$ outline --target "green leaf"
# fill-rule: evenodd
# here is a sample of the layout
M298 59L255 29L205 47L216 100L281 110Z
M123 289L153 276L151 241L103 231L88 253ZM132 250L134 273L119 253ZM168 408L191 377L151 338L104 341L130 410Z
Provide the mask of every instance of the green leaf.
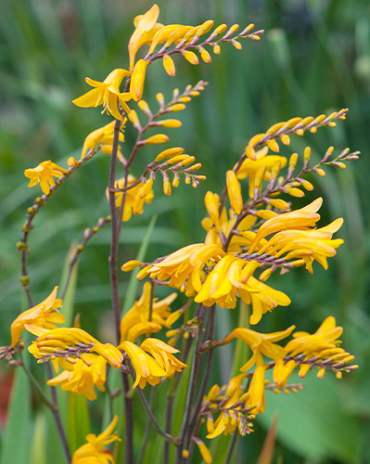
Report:
M47 464L46 455L46 421L45 412L43 411L38 413L36 419L35 423L33 436L31 450L30 464Z
M87 401L83 394L75 395L72 393L69 394L69 402L67 426L67 437L69 446L72 454L78 448L86 443L86 436L91 432L89 411Z
M1 459L1 464L24 464L29 461L31 442L31 409L30 386L30 382L26 374L20 366L15 372L14 379L10 403L10 407L7 425L4 437ZM28 354L24 353L25 360Z
M336 385L336 380L331 377L331 372L322 380L316 378L312 371L304 379L305 389L295 394L283 394L277 395L266 391L266 409L263 415L259 414L256 419L268 430L275 413L279 413L279 428L277 434L278 439L287 447L300 455L313 460L320 461L326 458L335 458L346 463L352 462L360 445L360 429L357 420L353 417L346 415L341 406L341 402ZM290 383L300 383L301 379L296 375L291 377Z

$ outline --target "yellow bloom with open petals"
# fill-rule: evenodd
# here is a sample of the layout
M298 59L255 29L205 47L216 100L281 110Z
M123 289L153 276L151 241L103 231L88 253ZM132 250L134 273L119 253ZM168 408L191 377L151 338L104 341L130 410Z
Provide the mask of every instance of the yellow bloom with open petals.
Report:
M169 286L175 288L181 288L183 284L187 281L187 287L186 295L190 296L200 291L202 284L202 269L207 262L211 263L216 263L225 253L221 248L216 245L208 245L201 243L187 246L169 255L163 260L154 264L146 270L145 274L163 281L169 278ZM145 277L144 272L141 277Z
M143 183L139 183L139 184L125 192L125 201L122 218L122 222L127 222L131 218L132 214L137 215L143 213L143 207L145 203L150 204L154 197L154 193L151 188L147 191L145 191L145 195L142 195L142 191ZM116 202L116 206L117 208L121 207L123 199L123 192L115 192ZM124 184L124 178L115 181L115 188L123 188ZM129 186L135 182L136 182L136 178L129 174L127 186ZM109 197L109 192L107 188L106 193L108 199ZM150 178L147 182L150 182Z
M268 152L268 147L265 147L260 150L256 152L256 161L248 158L244 160L241 166L236 175L237 179L244 179L249 175L249 196L253 197L254 182L256 175L260 168L264 166L266 169L264 176L265 181L270 179L272 168L278 160L280 163L280 168L285 167L287 163L287 159L283 156L274 155L270 155L266 156Z
M324 321L319 328L313 335L306 332L297 332L293 335L293 339L285 347L285 349L289 355L293 357L303 353L306 359L317 357L322 360L329 359L346 364L353 361L354 357L338 346L341 342L338 338L340 337L343 331L342 327L336 325L335 317L329 316ZM299 375L303 378L309 369L304 365L302 365Z
M118 416L116 415L108 427L102 433L97 436L94 434L88 434L86 437L87 443L76 450L72 457L72 464L116 464L112 454L109 450L104 450L104 446L109 444L117 440L120 440L114 431L118 421Z
M104 385L106 381L106 367L107 361L101 356L89 353L84 355L85 360L91 365L89 365L81 359L76 362L72 371L68 370L63 372L46 383L49 385L54 386L61 385L61 389L64 391L70 391L76 395L83 393L89 401L95 400L97 397L94 387L95 385L101 391L105 391Z
M27 178L31 179L27 187L32 187L40 183L41 188L44 194L48 195L50 191L50 186L55 186L55 182L53 177L63 177L63 175L68 173L68 171L49 160L40 163L37 167L33 168L27 169L24 173Z
M336 255L336 249L343 243L342 239L332 240L332 235L340 228L343 223L343 219L339 218L327 226L318 229L308 230L286 230L276 234L258 250L260 254L267 253L277 258L281 257L283 254L287 253L286 258L303 259L309 272L313 273L312 264L315 259L326 269L328 268L327 259Z
M290 298L282 292L276 290L259 281L253 277L253 273L260 264L256 261L246 261L235 256L227 255L220 260L214 268L208 275L198 294L195 298L195 302L202 303L206 306L211 306L215 303L222 307L233 308L237 305L237 296L240 296L245 303L252 304L253 312L250 318L250 324L257 324L260 320L263 314L279 305L286 306L290 304Z
M132 99L131 92L121 93L120 92L119 88L124 77L131 76L131 72L124 69L114 69L103 82L99 82L86 77L86 82L91 86L95 88L82 96L74 100L73 103L77 106L85 108L88 107L97 107L101 105L105 106L102 113L106 112L114 117L115 119L122 120L122 116L118 108L118 102L126 112L130 114L130 109L126 103L128 101Z
M287 350L274 342L279 341L289 336L295 328L294 325L283 331L267 334L260 333L246 328L235 328L224 340L225 343L229 343L232 339L237 338L242 340L248 344L253 352L251 359L239 370L243 371L247 371L257 363L257 365L263 365L263 355L273 360L282 359L286 356Z
M142 349L130 341L125 341L119 345L119 348L125 351L130 359L136 374L136 378L133 387L134 389L138 384L143 389L147 382L151 385L155 385L159 384L161 378L167 375L166 371L160 367L154 359Z
M255 249L258 243L265 237L273 233L291 229L306 230L310 227L315 227L316 222L320 219L320 216L317 212L320 208L322 204L322 198L318 198L304 208L286 213L280 214L264 222L259 229L249 249L249 253L252 253Z
M95 148L99 144L111 146L113 145L115 120L112 122L90 133L85 139L84 144L82 150L82 156L84 156L88 150ZM123 130L127 120L127 118L124 118L119 136L119 141L124 143L124 137Z
M174 355L174 353L179 353L179 351L171 346L157 339L151 338L147 338L140 346L141 349L149 353L153 356L157 363L166 373L169 378L176 372L181 372L183 368L187 368L187 365L178 360Z
M63 323L65 320L64 316L57 311L62 305L62 300L56 298L58 287L55 287L53 291L44 301L30 309L22 313L15 319L11 325L11 331L12 339L11 346L14 348L19 342L21 332L25 329L34 334L38 335L37 329L46 329L48 330L56 328L56 323Z
M56 351L65 351L69 347L78 347L79 344L92 345L89 352L95 352L103 356L110 365L115 369L119 369L123 360L123 356L117 348L109 343L103 344L82 329L76 328L57 328L59 329L50 330L37 338L36 341L37 347L40 352L44 354L52 354ZM75 364L76 362L73 358L73 354L72 352L68 359L69 362ZM85 357L85 354L81 354L81 359L88 364L89 364Z
M167 324L166 320L170 314L170 309L169 305L174 301L178 294L173 293L164 299L160 301L156 298L153 299L152 310L152 317L150 322L149 319L150 303L151 291L151 287L150 283L146 282L143 289L143 293L140 299L134 303L133 307L125 314L121 321L120 327L121 331L121 343L125 340L134 342L139 335L157 332L164 326L170 329L170 325Z
M221 232L227 239L235 224L237 216L233 210L230 210L230 220L225 207L223 207L220 213L220 200L219 195L208 191L205 196L205 205L210 217L204 218L202 221L202 227L208 232L206 238L205 243L208 245L215 244L222 248L222 242L220 236ZM231 239L228 248L229 253L241 252L241 246L249 246L251 242L247 240L241 235L234 235ZM253 226L257 219L255 216L247 215L238 225L237 230L243 232L248 231Z
M140 47L145 44L151 44L154 37L157 32L164 27L162 24L156 22L159 15L159 8L155 3L151 9L147 11L144 15L137 16L134 21L135 30L130 39L129 43L128 48L130 59L130 69L133 70L135 61L136 54Z

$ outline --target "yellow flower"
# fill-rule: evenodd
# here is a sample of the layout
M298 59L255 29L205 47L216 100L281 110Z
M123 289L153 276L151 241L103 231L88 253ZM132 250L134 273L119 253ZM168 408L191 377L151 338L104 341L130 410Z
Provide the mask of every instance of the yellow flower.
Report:
M273 233L280 231L293 229L302 230L306 230L310 227L315 227L316 222L320 219L320 215L317 212L320 208L322 204L322 198L318 198L307 206L298 210L281 214L270 219L263 223L259 229L249 249L249 253L253 252L260 241L265 237Z
M237 216L233 210L230 210L230 220L228 217L225 206L220 213L220 200L218 195L208 191L205 197L205 205L210 217L202 219L202 227L208 232L206 238L205 243L208 245L215 244L222 248L222 242L220 236L221 232L228 239L230 232L234 227ZM250 245L251 241L246 241L243 236L235 235L231 238L228 248L229 253L241 252L241 246ZM254 224L257 218L251 215L247 215L238 225L237 230L244 232L249 230Z
M118 421L118 416L115 416L110 424L103 433L97 436L94 434L88 434L86 437L87 443L76 450L72 457L72 464L116 464L112 454L109 450L104 450L104 446L120 439L117 437L116 432L113 433Z
M174 292L166 298L160 301L153 299L152 310L152 317L150 322L149 319L151 287L150 283L146 282L143 289L143 293L140 299L134 303L134 305L124 316L121 321L121 339L120 344L125 340L134 342L139 335L157 332L164 326L170 328L166 320L170 314L170 309L169 305L174 301L177 296Z
M148 67L149 62L142 59L137 62L135 66L131 77L130 88L131 95L134 101L139 101L142 97L145 79L146 71L147 65Z
M226 175L227 185L227 189L230 201L232 208L236 213L236 214L240 214L243 208L243 201L241 191L241 187L239 182L233 170L229 170Z
M151 44L154 36L156 32L164 27L161 23L155 23L159 15L159 8L155 3L151 9L147 11L144 15L137 16L134 21L135 30L130 39L128 47L130 59L130 69L133 70L135 61L136 54L140 47L145 44Z
M206 245L202 243L187 246L171 254L159 263L155 263L143 273L140 277L145 277L145 274L163 281L169 278L169 287L180 288L188 279L186 295L190 296L201 289L202 269L207 261L215 262L225 255L224 251L216 245Z
M143 350L133 343L128 341L125 341L119 345L119 349L125 350L131 361L136 374L136 379L133 388L135 388L139 384L141 388L144 388L147 382L151 385L155 385L159 384L161 378L167 375L164 369L161 368L154 359Z
M50 191L50 186L55 186L55 182L53 177L62 177L63 175L68 173L68 171L54 163L49 160L40 163L37 167L25 170L24 174L27 178L31 179L27 187L32 187L40 183L41 188L44 194L48 195Z
M112 367L119 370L123 360L123 356L117 348L109 343L103 344L82 329L76 328L59 328L47 332L38 337L36 340L37 347L40 352L44 354L52 354L56 351L65 351L70 347L78 347L78 344L91 345L90 351L95 352L103 356ZM72 354L68 357L68 362L75 364L76 362L73 358L73 352L69 352ZM84 354L82 354L81 359L88 364Z
M113 143L115 121L112 122L92 132L86 137L82 150L82 158L86 152L86 151L90 150L94 148L99 144L107 145L111 147ZM119 137L119 142L124 142L124 135L121 131ZM122 131L126 123L127 119L128 118L124 118L121 128Z
M141 344L140 348L145 351L151 354L154 358L159 366L165 371L167 376L170 377L175 373L175 371L181 372L183 368L187 368L187 365L178 360L173 354L180 351L167 344L157 339L152 338L148 338Z
M62 300L56 298L58 287L55 287L53 291L44 301L30 309L20 314L11 325L11 330L12 340L11 345L13 348L19 343L21 331L26 330L38 336L38 329L45 329L49 330L57 327L54 323L63 323L65 320L64 316L57 311L62 306Z
M77 106L86 108L87 107L96 107L102 105L104 106L103 113L106 111L116 119L122 120L122 116L118 108L118 102L127 113L131 111L126 102L132 99L131 92L124 93L120 93L119 88L124 77L131 76L131 72L124 69L114 69L103 82L95 81L89 78L85 78L87 83L94 88L82 96L74 100L73 103Z
M293 336L294 339L289 342L284 348L291 358L303 353L306 359L317 357L322 360L329 359L339 363L347 364L353 361L354 357L338 346L341 342L338 338L340 337L343 331L342 327L336 326L335 317L329 316L324 321L316 332L312 335L306 332L296 332ZM307 364L302 364L299 374L300 377L304 377L310 368Z
M308 230L286 230L276 234L263 246L259 250L259 254L267 253L277 258L281 257L284 253L288 253L285 259L296 258L301 258L306 262L306 267L311 274L313 271L312 264L315 259L326 269L328 268L327 257L333 257L336 253L336 249L343 243L342 239L331 240L333 234L342 226L343 219L339 218L327 226L318 229Z
M286 349L272 342L279 341L289 336L296 326L292 326L283 331L267 334L260 333L246 328L236 328L224 339L224 343L229 343L232 339L237 338L241 339L249 345L253 353L253 355L249 361L239 370L243 371L247 371L257 363L257 365L264 365L263 355L274 360L283 359L287 353Z
M263 314L279 305L286 306L290 304L290 300L288 296L281 292L274 289L259 281L252 276L253 273L260 264L256 261L245 261L235 256L227 255L220 260L214 268L208 275L198 294L195 298L195 302L202 303L206 306L211 306L215 303L222 307L235 308L237 301L236 297L240 296L245 303L252 304L253 312L250 318L250 324L257 324L260 320Z
M104 385L106 380L106 365L107 361L101 356L89 353L84 355L86 363L80 359L76 363L72 371L65 371L47 382L48 385L54 386L61 385L61 389L64 391L70 391L76 395L83 393L88 400L95 400L97 397L94 387L95 384L100 391L105 391ZM86 365L87 361L90 365Z
M255 405L256 407L250 411L252 414L256 414L259 412L263 415L265 408L265 374L267 366L262 364L257 366L253 375L252 380L250 386L248 390L249 395L247 400L245 404L246 407L250 405Z
M144 203L150 204L153 200L154 194L153 190L151 189L143 195L142 195L140 190L142 186L147 184L140 183L132 188L128 190L125 195L125 201L122 219L125 223L131 218L132 214L137 215L143 213L143 209ZM123 198L123 193L118 192L115 193L116 201L116 207L118 208L121 206ZM115 181L115 188L123 188L124 184L124 178ZM136 178L130 175L128 177L128 182L127 186L129 186L135 182ZM106 192L108 199L109 195L108 188ZM148 179L147 183L151 181Z
M249 196L253 197L254 182L256 175L260 168L264 166L266 169L264 176L265 181L270 179L272 168L278 160L280 163L280 168L284 168L287 163L287 159L283 156L273 155L266 156L268 152L268 147L265 147L260 150L256 152L256 161L247 158L242 164L236 175L237 179L244 179L249 175Z
M223 387L220 394L219 388L218 390L220 403L220 409L222 403L222 410L223 410L214 423L208 425L208 434L206 438L211 439L216 437L223 433L224 435L231 434L239 427L241 431L242 423L241 424L242 414L237 411L241 409L241 402L244 402L245 394L243 394L243 389L241 385L242 380L246 377L246 374L239 374L239 375L231 379L227 387ZM218 395L214 396L217 391L213 392L211 388L210 394L205 398L208 400L214 401ZM226 393L222 393L226 388Z

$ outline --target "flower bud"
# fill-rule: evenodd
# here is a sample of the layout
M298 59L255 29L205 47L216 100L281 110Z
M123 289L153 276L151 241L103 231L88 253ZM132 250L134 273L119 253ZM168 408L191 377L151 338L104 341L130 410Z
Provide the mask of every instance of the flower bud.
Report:
M69 157L67 161L68 166L72 168L73 167L77 165L78 165L78 164L77 160L73 157Z
M219 55L221 53L221 49L219 44L215 44L213 48L213 50L214 54Z
M238 214L240 214L243 208L243 202L241 192L241 187L239 182L234 171L229 169L226 174L227 189L232 209Z
M171 182L170 183L169 179L165 179L163 185L164 194L167 196L171 195L172 191Z
M141 58L136 64L133 71L131 78L130 91L132 97L135 101L139 101L142 97L145 79L146 69L149 63Z
M176 104L172 106L171 106L170 110L172 111L170 112L178 112L184 110L186 107L186 105L182 104Z
M165 106L165 102L164 97L162 93L157 93L156 96L157 101L160 106Z
M202 58L204 62L209 63L212 61L211 56L207 50L203 48L201 50L201 58Z
M274 200L270 200L270 205L274 207L281 210L288 210L290 209L290 205L285 201L281 199L272 199Z
M311 156L311 149L310 147L306 147L304 151L304 161L305 163L309 161Z
M163 134L157 134L143 141L143 145L160 144L169 141L169 137L167 135Z
M159 162L163 160L168 159L181 154L183 153L184 149L180 147L175 147L163 151L159 154L157 156L155 159L156 162Z
M164 68L168 75L172 77L175 76L176 72L176 70L174 62L170 56L169 55L165 55L163 58L163 64Z
M137 260L131 260L122 265L121 270L125 272L131 271L132 270L139 266L141 266L141 262Z
M188 50L184 52L183 51L183 55L186 60L190 63L194 65L195 65L199 64L199 60L197 56L194 52Z
M297 153L293 153L290 158L289 161L289 169L294 170L296 166L298 161L298 155Z
M177 128L182 126L182 122L178 120L174 119L170 119L166 120L160 121L160 126L168 128Z

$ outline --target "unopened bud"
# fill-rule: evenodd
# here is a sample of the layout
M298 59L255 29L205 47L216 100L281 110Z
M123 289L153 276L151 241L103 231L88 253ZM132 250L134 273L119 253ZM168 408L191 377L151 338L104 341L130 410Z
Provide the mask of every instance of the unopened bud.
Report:
M183 53L184 58L190 63L194 65L195 65L199 64L199 60L197 56L194 52L188 50Z
M165 179L163 185L164 194L167 196L171 195L172 191L171 182L170 183L169 179Z
M202 58L204 62L209 63L212 61L211 56L207 50L203 48L201 50L201 58Z
M159 154L157 156L155 160L157 162L159 162L163 160L168 159L181 154L183 153L184 149L180 147L175 147L163 151Z
M163 64L164 68L168 75L172 77L175 76L176 72L176 70L174 62L170 56L169 55L165 55L163 58Z
M142 145L160 144L169 141L169 137L167 135L163 134L157 134L143 141Z
M297 164L298 160L298 155L297 153L293 153L290 158L289 161L289 169L294 170Z
M213 48L213 50L214 54L219 55L221 53L221 49L219 44L215 44Z
M157 92L156 97L158 103L161 107L165 106L165 102L164 97L162 93L158 93Z
M172 111L170 112L178 112L184 110L186 107L186 105L182 104L176 104L172 106L171 106L170 110Z
M67 161L68 166L72 168L73 167L77 165L78 165L78 161L73 157L69 157Z

